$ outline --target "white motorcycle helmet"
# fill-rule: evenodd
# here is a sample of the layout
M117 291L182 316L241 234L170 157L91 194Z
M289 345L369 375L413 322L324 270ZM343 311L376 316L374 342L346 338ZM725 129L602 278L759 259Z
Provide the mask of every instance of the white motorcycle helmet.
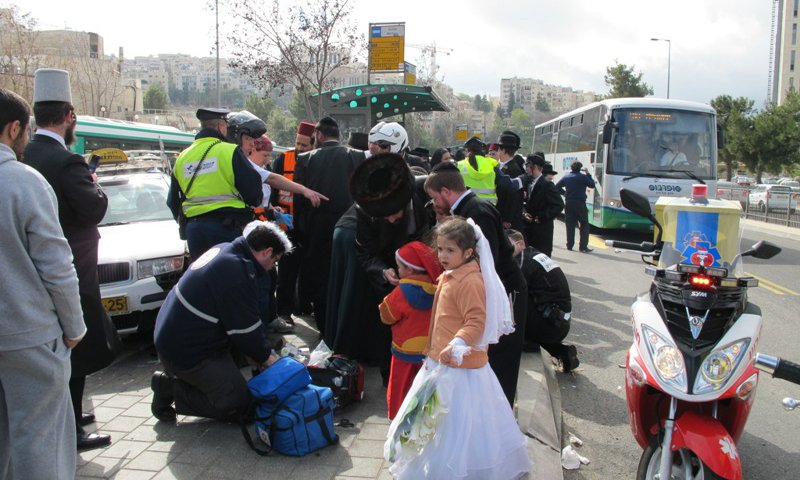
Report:
M406 130L399 124L395 122L378 122L370 131L368 137L368 141L374 143L380 143L389 144L391 153L402 153L408 146L408 136Z

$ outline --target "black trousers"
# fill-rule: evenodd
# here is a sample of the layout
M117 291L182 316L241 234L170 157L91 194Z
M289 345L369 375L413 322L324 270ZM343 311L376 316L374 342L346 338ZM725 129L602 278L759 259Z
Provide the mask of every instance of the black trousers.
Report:
M566 247L570 249L574 246L575 232L576 225L579 229L579 249L584 250L588 248L588 243L590 230L590 226L588 222L588 209L584 201L568 199L565 206L565 218L567 243Z
M523 341L525 337L526 317L528 299L527 292L527 286L521 272L516 271L512 278L502 279L506 288L507 293L512 294L513 302L513 312L515 327L515 331L500 338L497 344L490 345L488 353L489 363L498 379L510 405L513 409L514 401L516 394L519 371L521 359Z
M295 245L293 251L287 254L283 255L278 264L277 275L278 273L276 294L277 304L277 315L289 317L293 312L299 311L300 307L298 293L298 280L304 252L300 245Z
M172 386L172 391L175 403L175 409L178 414L210 418L226 421L237 420L246 413L250 404L251 398L246 382L229 352L207 359L191 369L182 369L163 359L161 361L166 372L173 377Z
M546 220L539 223L526 223L526 227L524 233L528 245L533 247L540 252L545 254L550 257L552 256L554 227L553 220Z

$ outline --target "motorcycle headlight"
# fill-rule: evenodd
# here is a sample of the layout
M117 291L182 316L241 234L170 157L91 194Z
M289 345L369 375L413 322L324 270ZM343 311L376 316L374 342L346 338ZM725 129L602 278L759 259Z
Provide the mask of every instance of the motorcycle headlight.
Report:
M652 329L646 326L642 326L642 330L649 353L655 367L655 370L662 382L685 393L687 388L686 371L682 354L678 348L670 341Z
M743 339L712 351L706 358L701 365L700 372L695 381L693 392L697 394L707 393L719 390L725 385L737 368L746 351L750 341L749 337L748 339Z
M184 256L176 256L174 257L167 257L138 261L137 264L137 275L138 279L141 279L154 276L177 271L181 271L183 268Z

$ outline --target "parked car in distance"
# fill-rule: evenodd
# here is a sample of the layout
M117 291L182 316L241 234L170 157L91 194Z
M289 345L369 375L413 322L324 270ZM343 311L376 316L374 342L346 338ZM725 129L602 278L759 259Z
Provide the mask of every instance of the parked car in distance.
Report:
M796 196L789 186L781 185L772 185L758 184L750 191L749 198L749 203L752 208L756 208L763 213L768 213L773 210L784 210L789 209L794 213L797 201Z
M718 181L717 183L716 198L730 200L739 201L743 208L746 206L750 189L750 186L740 185L733 182L723 181Z
M732 178L732 182L737 184L740 185L753 185L756 183L754 179L745 175L737 175L733 177Z
M795 193L800 193L800 182L790 179L783 179L778 183L781 185L790 187Z
M177 282L188 263L188 252L185 241L179 238L178 227L165 203L169 187L169 178L160 171L123 170L116 167L108 171L98 171L100 185L108 197L109 205L105 216L99 225L101 238L99 243L98 270L102 301L118 330L122 333L127 333L140 329L145 330L151 328L155 309L161 306L169 291Z

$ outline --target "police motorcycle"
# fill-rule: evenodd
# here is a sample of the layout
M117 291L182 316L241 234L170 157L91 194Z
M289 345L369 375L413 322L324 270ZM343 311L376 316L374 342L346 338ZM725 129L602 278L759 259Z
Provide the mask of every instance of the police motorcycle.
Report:
M757 352L754 362L755 367L773 377L785 380L800 385L800 365L790 361L773 356ZM782 400L783 407L789 412L800 406L800 400L788 397Z
M759 284L757 279L743 276L742 258L749 256L761 259L773 258L781 249L764 240L743 252L739 252L741 206L735 202L707 198L707 185L694 185L692 198L660 197L654 215L647 197L623 188L620 193L623 205L634 213L649 219L656 228L655 242L635 243L607 240L608 246L640 252L653 279L649 291L639 295L632 306L633 342L626 357L626 400L632 433L643 450L636 479L742 479L742 469L736 444L742 433L753 402L758 373L753 364L762 324L760 308L748 302L747 290Z

